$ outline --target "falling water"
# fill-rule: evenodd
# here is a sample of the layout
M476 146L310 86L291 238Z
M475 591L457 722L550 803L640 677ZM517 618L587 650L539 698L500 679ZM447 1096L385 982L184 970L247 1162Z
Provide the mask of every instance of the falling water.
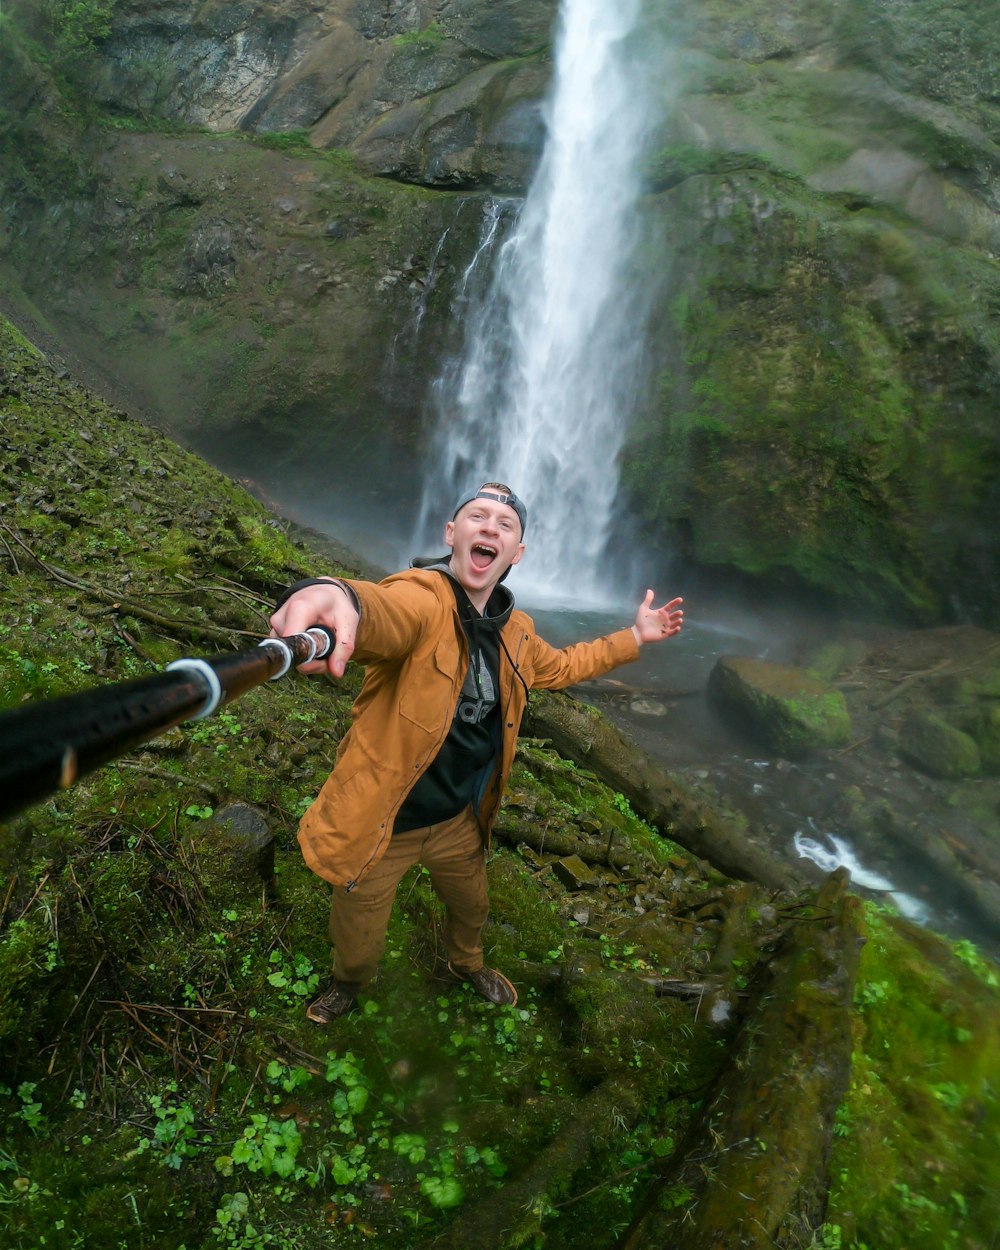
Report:
M463 290L466 300L474 291L479 261L491 261L491 277L477 303L462 313L466 334L464 352L453 367L445 367L437 385L438 429L425 498L424 523L439 521L441 502L486 477L500 477L526 499L529 507L528 554L517 575L519 591L535 598L599 599L608 588L608 572L601 565L614 515L618 483L618 457L641 377L646 302L633 272L639 240L640 163L651 110L651 92L644 89L635 35L642 0L563 0L552 91L545 110L547 137L540 165L513 229L498 247L504 215L516 211L513 202L487 204L482 241Z

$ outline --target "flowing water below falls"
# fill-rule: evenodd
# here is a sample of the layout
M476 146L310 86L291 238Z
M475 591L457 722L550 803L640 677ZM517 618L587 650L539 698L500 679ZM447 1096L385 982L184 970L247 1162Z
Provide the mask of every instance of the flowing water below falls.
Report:
M848 868L858 892L893 904L906 917L958 938L969 938L1000 957L1000 936L970 918L961 901L948 895L939 876L915 859L874 840L868 845L844 835L832 814L848 786L885 795L897 808L916 814L929 802L928 781L865 748L792 762L778 758L731 725L706 694L709 675L719 655L738 653L785 663L794 662L802 638L814 636L814 622L786 611L771 617L741 611L697 617L690 605L683 634L668 642L643 648L639 661L572 692L599 707L665 770L747 817L756 838L777 857L793 862L818 879L841 863ZM629 623L631 614L625 602L618 612L533 603L514 584L512 588L546 639L557 646L597 636Z

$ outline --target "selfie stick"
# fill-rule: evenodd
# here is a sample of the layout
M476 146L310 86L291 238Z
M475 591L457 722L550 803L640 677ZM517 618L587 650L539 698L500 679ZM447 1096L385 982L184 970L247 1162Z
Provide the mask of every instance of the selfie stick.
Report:
M162 673L54 699L37 701L0 713L0 820L57 791L70 788L79 778L180 723L210 716L220 707L268 680L277 680L297 665L328 656L335 643L333 634L327 627L317 625L302 633L285 638L267 638L252 648L209 658L194 658L174 660Z

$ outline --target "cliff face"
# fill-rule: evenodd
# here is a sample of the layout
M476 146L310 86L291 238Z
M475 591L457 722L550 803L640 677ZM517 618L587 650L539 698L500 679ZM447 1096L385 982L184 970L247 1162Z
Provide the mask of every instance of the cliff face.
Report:
M660 189L649 210L667 222L669 279L656 330L659 391L634 436L631 481L649 516L671 515L696 559L773 573L782 568L814 585L848 584L851 597L898 598L924 614L938 611L949 594L961 612L979 609L995 620L997 555L989 517L997 511L998 340L994 313L1000 285L996 254L1000 241L1000 120L995 87L1000 41L981 4L948 6L853 3L774 11L766 20L759 5L742 5L742 18L721 20L734 6L707 5L691 41L690 72L680 102L667 121L653 176Z
M647 254L658 295L648 333L656 382L630 428L622 481L636 508L691 562L827 592L928 620L968 614L988 624L1000 620L1000 572L994 523L1000 504L1000 343L994 314L1000 303L1000 33L985 0L900 5L892 0L818 0L806 6L708 0L697 7L649 3L650 37L669 41L670 99L649 162L644 217L658 243ZM304 496L381 470L405 497L418 476L423 402L444 353L454 347L452 293L474 250L484 196L524 190L540 150L553 0L444 0L440 3L120 3L86 70L87 89L116 127L45 118L40 58L8 39L4 82L11 161L5 161L2 260L7 286L83 358L97 362L147 410L232 468L296 476ZM28 20L15 3L7 25Z
M434 185L523 189L543 136L537 109L547 81L546 53L557 6L554 0L445 0L444 4L420 0L400 4L337 0L333 3L127 4L118 8L114 32L104 44L99 96L111 108L165 117L218 130L238 129L255 132L307 131L315 147L352 146L369 172Z

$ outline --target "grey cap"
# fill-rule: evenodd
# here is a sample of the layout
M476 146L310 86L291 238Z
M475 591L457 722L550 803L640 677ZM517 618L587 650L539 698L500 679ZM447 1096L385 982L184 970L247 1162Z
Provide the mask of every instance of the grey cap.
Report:
M522 539L526 528L526 508L522 500L514 494L497 490L488 483L476 490L468 492L459 500L454 509L452 519L453 521L460 510L468 504L478 498L490 499L510 507L514 510L518 517L521 525Z

